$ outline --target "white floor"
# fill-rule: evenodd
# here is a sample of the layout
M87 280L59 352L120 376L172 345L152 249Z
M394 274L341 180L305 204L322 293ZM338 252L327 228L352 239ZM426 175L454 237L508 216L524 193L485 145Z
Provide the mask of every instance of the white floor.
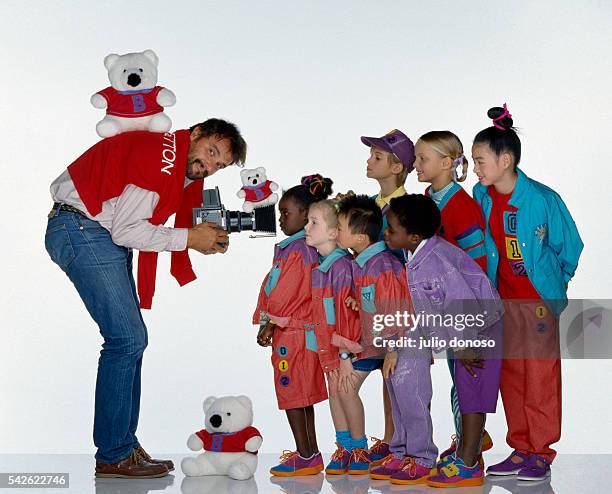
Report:
M268 469L278 461L276 455L260 454L259 467L253 480L241 482L222 477L186 478L180 471L180 455L154 455L173 459L179 468L165 478L145 480L97 479L93 477L94 461L92 456L83 455L0 455L0 473L53 472L70 474L70 485L68 489L4 489L0 492L35 493L120 494L177 493L188 494L273 494L325 494L408 493L445 492L443 490L424 487L396 486L384 481L378 481L356 476L326 476L322 474L306 477L297 477L287 480L268 476ZM611 493L612 489L607 481L612 455L559 455L553 466L552 480L537 484L521 482L511 479L487 478L486 485L478 488L452 489L453 494L523 493L534 494L556 494ZM488 465L504 459L498 455L484 455Z

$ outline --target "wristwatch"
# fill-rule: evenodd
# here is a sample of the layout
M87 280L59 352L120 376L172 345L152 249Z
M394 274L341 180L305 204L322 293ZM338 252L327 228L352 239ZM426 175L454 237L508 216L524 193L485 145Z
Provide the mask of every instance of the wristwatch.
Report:
M342 360L347 360L351 358L352 356L352 354L348 352L340 352L339 354L339 358Z

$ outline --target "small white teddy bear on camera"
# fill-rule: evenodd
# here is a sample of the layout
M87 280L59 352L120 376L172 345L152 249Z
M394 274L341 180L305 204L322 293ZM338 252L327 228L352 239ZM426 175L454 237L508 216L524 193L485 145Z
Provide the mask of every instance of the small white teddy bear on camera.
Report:
M253 169L243 169L240 174L243 187L237 193L237 197L244 199L243 207L243 211L250 214L254 208L273 205L278 201L278 196L274 191L278 190L278 184L267 179L266 171L264 167L260 167Z
M195 457L185 457L181 463L181 469L186 476L191 477L213 475L226 475L235 480L246 480L252 477L257 467L257 452L261 445L263 440L258 430L252 426L253 417L252 402L247 396L227 396L218 398L211 396L204 401L203 407L205 415L205 428L191 435L186 445L193 451L204 449L205 452Z
M140 52L121 55L115 54L109 54L104 60L111 86L92 95L90 101L95 108L106 109L106 116L96 124L96 131L100 137L110 137L123 132L137 130L143 130L155 132L168 132L172 126L172 121L164 112L164 107L175 105L176 97L172 91L157 85L157 75L158 57L151 49Z

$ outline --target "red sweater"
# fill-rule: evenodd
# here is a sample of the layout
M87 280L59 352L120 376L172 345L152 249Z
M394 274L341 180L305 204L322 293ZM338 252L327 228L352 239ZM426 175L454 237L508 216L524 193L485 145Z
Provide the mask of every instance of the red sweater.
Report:
M188 130L179 130L174 133L128 132L100 141L89 149L67 168L80 197L90 214L95 216L100 213L104 202L120 195L128 183L159 194L159 201L149 221L155 225L162 225L171 215L176 214L174 227L192 227L192 208L200 206L203 181L198 179L184 188L185 172L190 141ZM138 260L138 291L141 307L150 309L155 288L157 252L140 252ZM186 250L172 253L171 272L181 286L196 279Z
M452 188L447 192L439 205L441 217L441 224L439 235L449 242L465 251L476 261L485 273L487 260L484 245L484 218L480 208L474 199L467 194L463 188L454 182ZM425 190L425 195L431 197L431 186Z
M247 452L245 448L246 442L253 437L260 437L261 435L256 428L250 426L242 430L234 433L210 433L204 429L195 433L203 441L203 449L207 451L220 452ZM248 452L254 454L258 452Z

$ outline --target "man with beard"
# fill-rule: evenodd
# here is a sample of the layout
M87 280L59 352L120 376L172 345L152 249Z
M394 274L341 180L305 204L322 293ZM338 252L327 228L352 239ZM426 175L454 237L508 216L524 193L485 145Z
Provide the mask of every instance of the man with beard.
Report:
M246 158L246 143L234 124L218 119L211 119L187 129L172 133L128 132L98 142L77 159L50 186L54 204L49 216L44 244L51 258L71 280L104 339L99 360L95 395L94 442L97 448L95 472L97 477L142 478L162 477L175 468L171 461L151 459L136 438L140 404L142 355L147 345L147 330L139 309L151 307L155 284L157 252L172 251L171 273L182 286L196 278L186 251L192 249L204 254L225 253L229 243L227 232L208 222L192 227L192 207L200 207L204 178L233 164L243 164ZM137 288L132 271L132 249L139 250ZM172 214L176 215L174 228L162 226Z

